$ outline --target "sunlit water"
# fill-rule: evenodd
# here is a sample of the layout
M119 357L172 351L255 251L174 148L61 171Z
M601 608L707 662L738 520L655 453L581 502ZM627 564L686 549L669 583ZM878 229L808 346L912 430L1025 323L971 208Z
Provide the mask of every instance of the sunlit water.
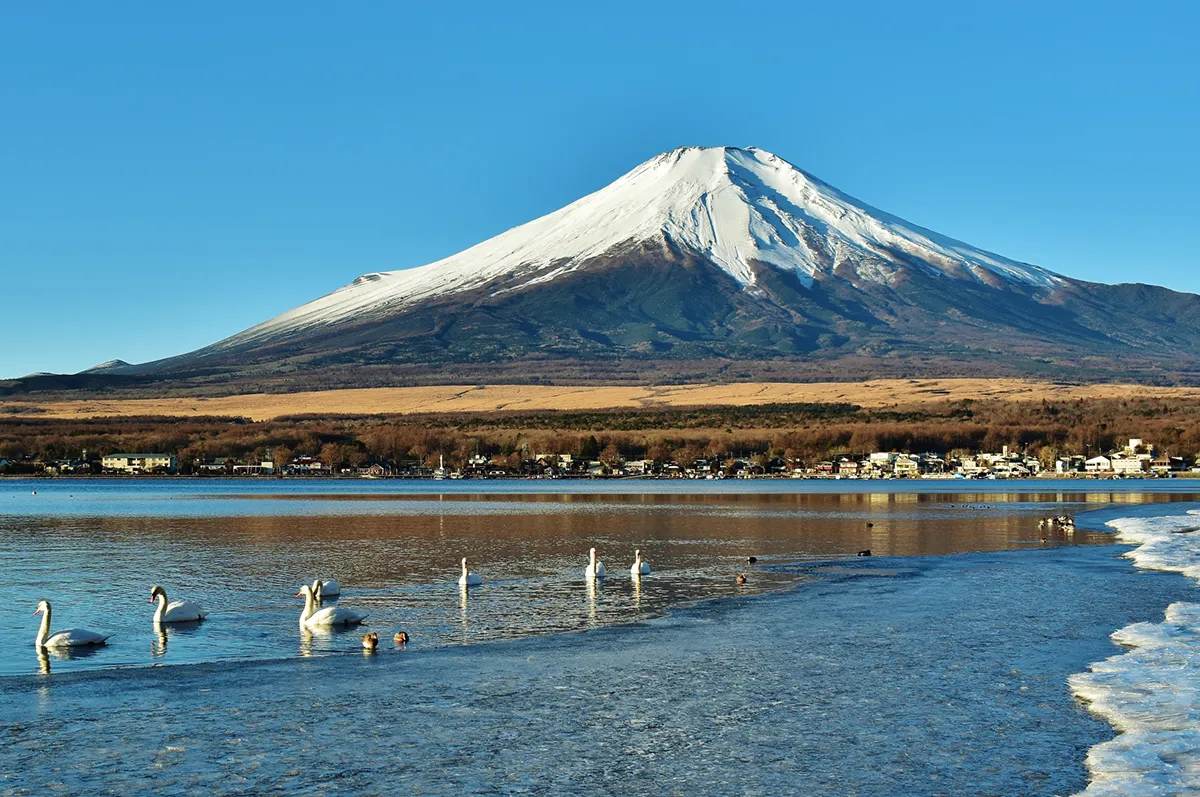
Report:
M387 793L410 787L421 793L573 791L577 793L1062 793L1086 786L1086 750L1112 736L1110 728L1071 699L1066 676L1115 651L1106 635L1129 622L1151 620L1192 588L1178 577L1138 578L1103 532L1047 533L1037 518L1101 506L1188 499L1196 484L1138 485L1168 491L1158 495L1037 482L1015 492L868 493L799 492L810 484L759 482L712 490L651 483L652 494L605 482L535 494L509 481L490 494L467 493L481 485L205 482L180 480L138 482L3 480L0 485L0 672L0 793L93 792L287 791ZM371 612L367 625L385 640L372 657L361 654L360 633L307 636L298 627L297 585L320 575L343 582L342 602ZM44 596L55 604L55 627L80 626L115 634L108 646L78 659L37 656L33 605ZM154 633L148 596L154 582L207 607L212 616L197 627ZM611 569L604 586L589 591L581 575L591 545ZM464 599L455 581L463 554L487 581ZM653 563L654 573L636 586L627 571L636 547ZM391 648L391 632L403 628L414 638L406 651Z
M0 674L127 665L289 657L359 649L362 630L304 633L297 622L304 602L294 597L300 584L335 577L344 587L338 603L370 613L366 627L387 639L404 629L417 647L472 643L642 620L689 601L783 588L806 577L771 564L852 556L869 548L877 557L1110 541L1112 535L1056 534L1037 529L1037 517L1102 501L1146 499L1140 496L1049 492L1008 495L936 493L803 493L809 483L740 482L740 491L698 492L694 484L642 482L660 493L607 492L628 483L574 482L576 493L561 492L563 482L490 482L484 483L147 480L10 480L0 482L0 577L8 599L0 605ZM32 642L39 620L32 611L43 597L54 606L54 628L81 627L114 636L103 649L34 656ZM173 599L198 601L210 616L202 625L153 629L149 593L156 583ZM592 589L582 576L592 546L610 571L602 585ZM463 555L486 582L464 593L456 584ZM652 575L635 581L628 572L637 548L652 565ZM749 578L741 587L734 582L741 571ZM482 486L496 493L467 493Z

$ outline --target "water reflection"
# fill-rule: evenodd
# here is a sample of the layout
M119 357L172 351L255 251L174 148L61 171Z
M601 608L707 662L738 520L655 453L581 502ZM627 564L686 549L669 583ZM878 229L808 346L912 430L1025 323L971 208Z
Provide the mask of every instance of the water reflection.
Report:
M597 610L597 598L603 583L603 578L589 578L585 580L586 584L587 610L588 614L587 619L587 626L589 629L596 628L599 624Z
M467 644L470 640L468 621L468 612L469 588L465 585L459 584L459 591L460 613L461 639L463 644Z
M314 635L312 630L301 621L299 627L300 636L299 641L298 655L303 658L313 657L314 653L314 649L313 645L314 639Z
M166 655L168 643L168 635L165 627L161 624L155 622L154 627L154 637L151 641L151 658L160 658Z
M1093 493L1040 492L1015 494L895 494L547 495L335 496L336 509L371 500L381 505L380 514L271 515L153 516L0 516L0 570L16 604L40 597L69 600L83 620L100 617L117 634L104 654L103 665L142 664L165 657L169 645L172 663L348 652L361 644L358 637L317 636L301 627L298 649L293 627L299 608L286 597L317 574L338 578L351 606L371 612L370 625L386 634L402 627L414 633L415 646L461 644L596 627L651 616L683 602L791 585L799 576L777 564L849 556L868 548L877 556L997 550L1047 545L1109 543L1112 537L1078 528L1072 536L1038 531L1039 518L1095 506ZM204 629L167 629L148 638L143 601L135 598L154 582L171 584L213 612ZM623 565L611 571L606 584L587 584L581 614L579 582L591 545L608 552L641 550L654 575L635 579ZM24 642L37 628L4 603L0 607L0 674L31 671ZM463 550L489 575L486 592L448 591L458 574L445 563L459 562ZM315 510L314 496L273 496L240 501L266 508L287 505ZM1125 502L1159 500L1165 496L1120 495ZM192 501L197 505L226 510L228 502ZM750 582L738 589L734 579L745 570Z
M55 660L64 662L73 661L80 661L94 656L106 649L107 645L85 645L81 646L48 647L36 649L40 658L46 656Z
M151 658L165 657L170 639L180 639L195 638L195 644L203 644L201 630L204 624L203 620L160 623L156 622L152 624L153 636L151 643Z

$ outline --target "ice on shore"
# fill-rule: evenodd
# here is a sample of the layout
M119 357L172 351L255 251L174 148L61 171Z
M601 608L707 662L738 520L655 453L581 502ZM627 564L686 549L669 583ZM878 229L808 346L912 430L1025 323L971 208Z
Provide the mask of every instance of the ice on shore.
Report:
M1163 623L1136 622L1113 633L1113 641L1131 648L1126 652L1091 665L1089 672L1073 675L1069 680L1074 695L1088 702L1091 710L1111 723L1120 733L1115 739L1094 746L1086 759L1092 780L1084 795L1142 795L1193 794L1200 790L1200 604L1180 602L1169 605ZM1193 511L1183 515L1112 520L1120 539L1139 544L1124 555L1142 568L1178 572L1200 581L1200 513Z

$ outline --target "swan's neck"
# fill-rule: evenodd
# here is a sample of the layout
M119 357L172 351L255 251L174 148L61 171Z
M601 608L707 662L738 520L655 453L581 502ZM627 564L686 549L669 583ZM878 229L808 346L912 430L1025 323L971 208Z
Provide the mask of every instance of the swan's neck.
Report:
M462 563L462 574L465 578L468 574L468 567L465 559Z
M157 607L154 616L154 622L161 622L166 610L168 602L165 591L159 591L156 598Z
M51 623L51 609L47 607L43 614L38 634L35 640L35 646L39 648L44 647L44 644L49 635L49 631Z
M314 614L314 598L311 591L307 591L305 594L305 606L300 619L302 623L307 620Z

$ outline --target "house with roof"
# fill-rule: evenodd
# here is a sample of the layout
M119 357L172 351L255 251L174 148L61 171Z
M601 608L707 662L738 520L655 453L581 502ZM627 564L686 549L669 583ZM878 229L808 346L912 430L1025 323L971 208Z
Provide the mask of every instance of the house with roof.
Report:
M1151 460L1148 456L1140 455L1117 454L1110 457L1110 468L1115 474L1126 475L1141 474L1147 471Z
M178 472L178 461L175 456L163 453L115 453L102 457L102 471L108 473L151 474L174 474Z
M860 475L860 462L849 458L841 458L836 465L836 472L840 475L855 478Z
M224 475L231 472L231 460L227 457L217 457L210 459L198 459L194 462L193 469L195 473L207 475L212 474Z
M273 475L275 471L274 461L264 460L257 463L248 463L234 464L232 468L233 475L241 476L264 475Z

